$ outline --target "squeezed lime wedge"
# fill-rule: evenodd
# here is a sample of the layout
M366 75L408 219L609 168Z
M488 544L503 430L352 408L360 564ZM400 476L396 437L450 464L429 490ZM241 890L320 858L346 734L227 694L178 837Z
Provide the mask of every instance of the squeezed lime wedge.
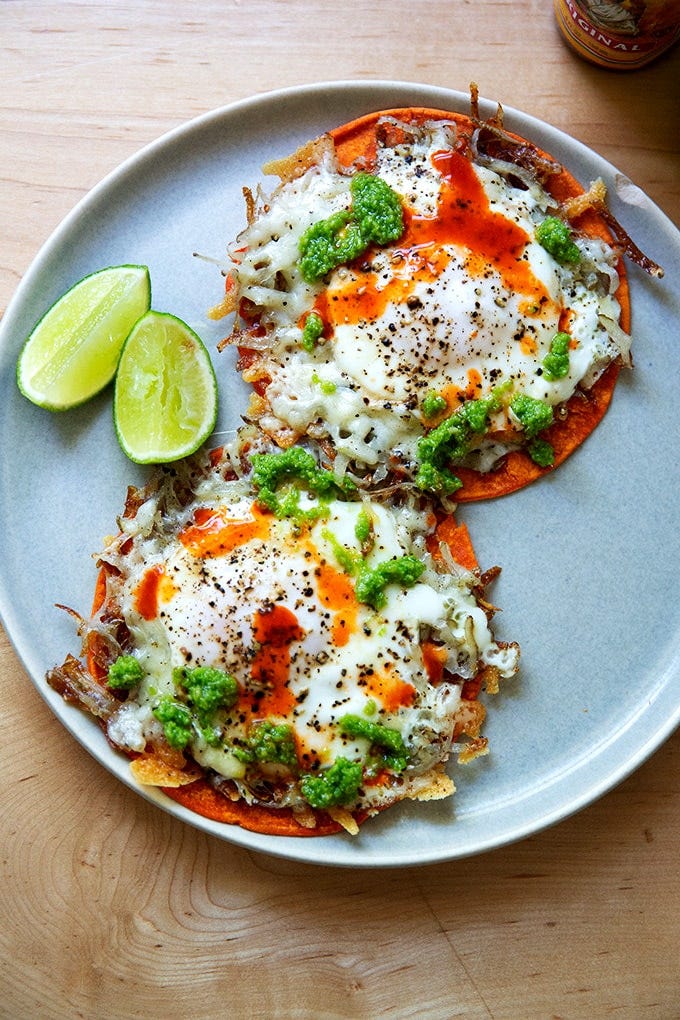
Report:
M216 377L209 354L199 337L186 323L172 315L151 310L136 323L124 345L117 369L114 396L114 423L120 445L130 459L141 464L172 462L195 452L211 434L216 420L218 402Z
M147 266L122 265L102 269L82 279L56 301L36 325L26 341L18 359L17 382L22 393L35 404L53 411L64 410L82 404L104 388L114 376L122 347L133 325L150 308L151 292L149 272Z

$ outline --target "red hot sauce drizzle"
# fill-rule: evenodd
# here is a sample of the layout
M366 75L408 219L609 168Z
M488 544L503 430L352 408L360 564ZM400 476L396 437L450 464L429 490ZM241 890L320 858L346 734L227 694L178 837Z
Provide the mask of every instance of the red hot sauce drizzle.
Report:
M257 650L251 665L251 677L253 689L248 695L251 711L254 718L273 716L288 716L295 706L295 697L288 685L290 673L291 653L290 646L304 637L304 632L294 614L286 606L274 605L268 610L255 612L253 616L253 635Z
M158 613L159 591L165 577L164 566L160 564L146 570L134 592L135 607L144 620L150 621L155 619Z
M535 295L544 289L522 256L529 237L524 229L502 214L492 210L487 196L470 160L459 152L453 150L436 153L432 162L444 180L438 215L436 219L414 218L411 227L416 243L455 244L468 248L474 253L468 256L466 266L472 275L482 275L490 265L501 275L508 290Z
M179 536L181 543L196 557L215 557L225 555L240 546L254 539L265 539L269 533L271 521L269 516L262 513L255 502L251 508L252 518L240 520L227 517L223 508L214 509L199 506L194 513L193 522L182 531Z
M408 300L417 281L431 281L443 271L450 258L444 246L456 246L465 252L465 267L471 276L482 277L490 271L498 272L507 291L531 295L532 301L549 300L545 287L533 272L530 263L522 257L530 237L521 226L501 213L491 209L489 200L470 160L457 150L435 152L431 160L443 180L437 214L433 217L423 216L404 210L405 231L396 245L393 272L386 282L383 273L371 272L370 265L358 263L358 275L352 274L347 283L336 282L317 299L315 309L326 324L371 322L383 315L389 303L402 304Z

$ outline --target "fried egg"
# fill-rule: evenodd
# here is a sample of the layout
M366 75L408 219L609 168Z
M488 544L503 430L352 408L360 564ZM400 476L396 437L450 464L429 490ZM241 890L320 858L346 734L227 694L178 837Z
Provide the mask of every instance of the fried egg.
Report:
M225 477L224 461L198 471L190 485L167 476L121 521L122 531L101 554L107 573L107 598L100 613L109 618L113 606L126 631L126 652L136 657L143 679L108 720L108 737L127 752L142 752L164 735L155 710L163 698L184 698L177 679L184 669L213 668L236 679L237 699L213 718L210 736L193 718L188 753L210 774L229 781L247 803L263 803L263 782L275 806L306 807L300 778L324 774L340 759L361 764L362 784L348 808L376 809L400 798L450 794L454 785L441 771L472 704L463 697L463 684L480 676L511 677L518 667L518 646L496 642L490 628L488 606L479 604L480 578L432 546L434 515L414 504L341 497L314 497L299 479L295 484L295 515L278 515L262 507L250 477ZM246 747L255 727L262 722L283 727L295 743L295 767L247 762L239 751ZM408 762L397 773L386 764L376 767L376 748L371 733L346 732L347 716L386 728L403 748ZM371 598L361 594L359 578L376 577L385 563L399 563L417 557L418 570L407 579L392 575Z
M511 166L487 165L457 148L455 124L435 120L421 125L398 125L397 142L379 144L373 171L400 197L405 227L398 241L376 248L310 283L299 270L300 241L312 225L351 207L352 172L338 166L332 152L268 196L260 194L248 225L231 249L230 282L248 313L257 354L249 360L243 376L260 387L251 412L263 430L285 444L304 434L331 440L340 461L365 470L396 463L408 473L418 466L418 441L440 418L428 417L422 406L428 395L436 395L448 416L466 401L491 396L502 384L508 397L493 416L488 434L473 442L476 468L486 469L507 449L523 441L522 427L509 408L511 395L521 393L554 407L564 404L579 387L588 388L611 362L622 356L621 331L607 326L619 321L617 253L602 240L575 235L579 261L562 265L535 237L555 202L540 185L513 178ZM558 333L569 334L568 370L555 379L543 364ZM313 346L302 343L305 320L312 311L323 321L323 334ZM234 336L243 347L250 342L238 326ZM486 461L478 455L485 447L493 451Z

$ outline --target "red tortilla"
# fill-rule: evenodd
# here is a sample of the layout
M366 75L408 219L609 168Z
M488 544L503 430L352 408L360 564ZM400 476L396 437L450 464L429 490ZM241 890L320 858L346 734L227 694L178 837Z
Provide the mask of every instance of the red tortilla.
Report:
M514 451L505 456L498 469L483 474L456 466L455 473L464 484L455 494L456 502L469 502L502 496L521 488L553 470L567 458L590 434L603 418L611 401L620 366L616 361L611 364L589 391L575 393L566 405L567 415L541 434L553 446L555 453L554 465L542 469L523 451ZM476 125L470 118L462 114L426 108L409 108L376 112L350 122L330 132L340 162L348 166L358 159L366 160L369 169L376 156L376 126L380 117L392 116L406 123L420 123L427 120L442 119L455 121L463 134L471 135ZM583 186L564 168L560 172L549 176L545 188L559 202L584 194ZM613 245L614 239L604 220L594 210L589 210L577 220L578 229L589 236L598 237ZM619 258L618 270L620 281L616 296L621 308L620 325L628 333L630 326L630 305L629 290L623 259ZM534 146L541 158L555 162L551 156ZM516 135L510 135L515 139L525 141Z
M553 446L555 454L553 466L540 468L523 449L505 455L497 469L483 473L456 466L454 470L464 485L454 494L457 502L470 502L499 497L520 489L555 469L594 431L606 412L612 398L621 364L617 361L612 363L588 391L577 391L565 405L567 413L541 434ZM376 129L379 119L389 115L405 123L419 123L434 119L454 120L463 135L471 136L477 125L469 116L435 109L413 107L376 111L329 131L340 163L348 168L357 161L370 170L375 161L376 145ZM583 186L563 167L559 172L550 175L544 186L559 203L584 193ZM604 220L596 211L589 209L574 222L578 230L592 237L598 237L614 245L615 239ZM621 308L620 325L627 333L630 328L630 307L629 290L623 258L619 257L617 268L620 281L616 296ZM258 358L260 354L241 347L241 371ZM507 133L514 139L528 145L543 159L555 163L552 157L518 135ZM267 380L261 379L253 387L261 394L266 390Z
M175 802L199 815L221 823L237 825L246 830L268 835L304 837L329 835L343 831L343 827L323 811L315 810L316 826L308 829L299 823L290 809L247 804L244 800L232 801L220 793L203 777L180 787L161 787L164 793ZM468 569L476 570L478 565L466 525L456 523L452 517L446 517L437 524L435 535L448 545L455 560ZM92 677L103 687L106 681L106 669L101 663L106 653L94 634L88 641L87 666ZM106 596L106 567L101 567L97 578L92 609L93 615L101 609ZM366 812L357 812L353 819L361 825L368 816ZM436 554L436 542L432 542L431 551Z

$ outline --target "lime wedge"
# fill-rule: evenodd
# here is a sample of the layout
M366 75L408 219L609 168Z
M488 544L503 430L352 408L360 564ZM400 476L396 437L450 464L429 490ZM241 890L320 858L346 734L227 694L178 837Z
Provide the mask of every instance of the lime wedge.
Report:
M149 309L151 294L149 272L146 266L122 265L101 270L82 279L54 303L35 327L26 341L19 357L17 368L17 382L22 393L35 404L53 411L68 409L84 402L104 388L114 376L122 347L134 323Z
M208 352L200 339L186 323L172 315L151 310L136 323L123 347L116 376L114 396L114 422L120 445L130 459L138 463L165 463L177 460L196 451L213 431L217 412L217 385L214 371Z

